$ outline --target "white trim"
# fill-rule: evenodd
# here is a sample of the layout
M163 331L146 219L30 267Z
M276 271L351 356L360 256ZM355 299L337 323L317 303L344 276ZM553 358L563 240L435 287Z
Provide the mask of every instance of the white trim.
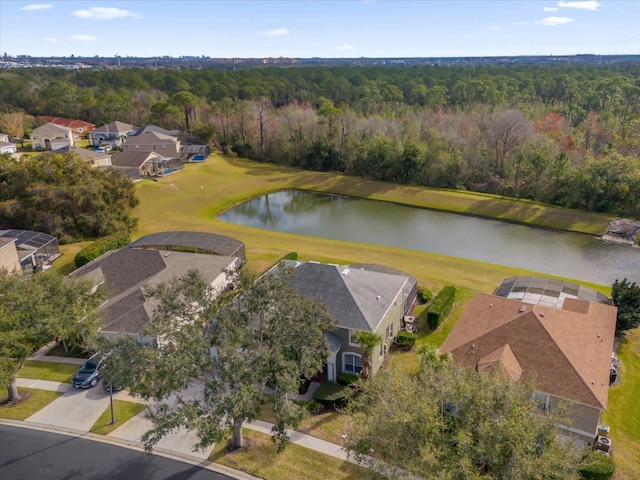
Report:
M343 352L342 355L342 373L350 373L359 374L362 370L362 355L359 354L354 352ZM347 363L346 360L346 356L349 356L348 355L356 357L360 359L360 368L361 368L360 372L352 371L347 370L345 367ZM354 364L354 369L355 367L355 362Z
M578 434L583 436L596 438L595 437L597 432L592 433L582 430L567 426L560 424L554 424L554 426L560 429L568 431L572 433Z

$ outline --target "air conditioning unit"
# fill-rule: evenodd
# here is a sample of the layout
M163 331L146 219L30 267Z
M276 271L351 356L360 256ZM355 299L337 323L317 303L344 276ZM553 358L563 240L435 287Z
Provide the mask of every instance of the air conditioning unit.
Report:
M596 439L594 450L601 452L608 453L606 454L610 453L611 447L612 447L612 443L610 438L598 435Z

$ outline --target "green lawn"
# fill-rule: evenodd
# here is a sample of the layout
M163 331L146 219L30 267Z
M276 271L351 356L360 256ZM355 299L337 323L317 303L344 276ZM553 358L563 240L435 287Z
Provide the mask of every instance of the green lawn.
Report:
M621 362L620 383L609 390L608 407L601 420L611 428L610 436L613 441L613 456L616 462L617 469L614 476L614 480L635 480L640 470L640 327L626 333L617 353Z
M140 413L146 408L145 404L114 399L113 401L114 411L115 423L111 424L111 410L110 406L105 410L92 427L90 431L98 434L107 435L126 422Z
M226 441L216 445L209 457L210 461L236 469L267 480L305 480L348 479L355 480L372 478L370 472L348 462L293 444L289 444L283 453L278 454L276 448L269 435L245 429L243 435L248 447L231 452L226 452Z
M18 377L25 378L47 380L65 383L70 382L73 375L77 372L81 365L33 360L27 360L23 368L18 373Z
M63 393L37 389L23 388L19 388L19 394L23 397L24 401L16 404L0 404L0 418L4 418L16 420L24 420L26 419L59 397Z

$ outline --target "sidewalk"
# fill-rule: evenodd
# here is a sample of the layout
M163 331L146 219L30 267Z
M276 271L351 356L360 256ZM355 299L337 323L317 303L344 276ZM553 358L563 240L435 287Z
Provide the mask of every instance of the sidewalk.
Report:
M16 383L20 387L35 388L52 391L63 392L61 396L27 419L29 425L48 426L58 430L63 429L86 434L109 405L109 395L100 387L83 390L74 390L70 384L50 381L18 378ZM185 455L190 458L205 461L214 447L197 453L192 450L198 439L195 432L182 429L163 438L157 445L157 450L163 452L173 452L177 455ZM342 446L293 430L288 430L291 442L329 456L355 464L355 459L349 458ZM122 425L105 437L111 440L128 444L140 445L140 438L153 424L147 419L145 410ZM244 428L271 435L273 424L257 420L250 423L245 421ZM85 360L62 357L45 356L41 354L33 356L33 360L56 361L63 363L81 363ZM147 403L123 390L114 394L114 399L140 403ZM197 395L193 385L190 389L193 395Z

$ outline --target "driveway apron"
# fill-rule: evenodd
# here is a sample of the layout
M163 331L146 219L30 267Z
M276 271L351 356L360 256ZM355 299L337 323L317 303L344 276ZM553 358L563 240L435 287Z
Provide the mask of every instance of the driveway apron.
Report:
M85 431L89 431L101 415L109 405L109 394L100 386L84 390L71 389L55 400L28 418L27 421L51 425Z

